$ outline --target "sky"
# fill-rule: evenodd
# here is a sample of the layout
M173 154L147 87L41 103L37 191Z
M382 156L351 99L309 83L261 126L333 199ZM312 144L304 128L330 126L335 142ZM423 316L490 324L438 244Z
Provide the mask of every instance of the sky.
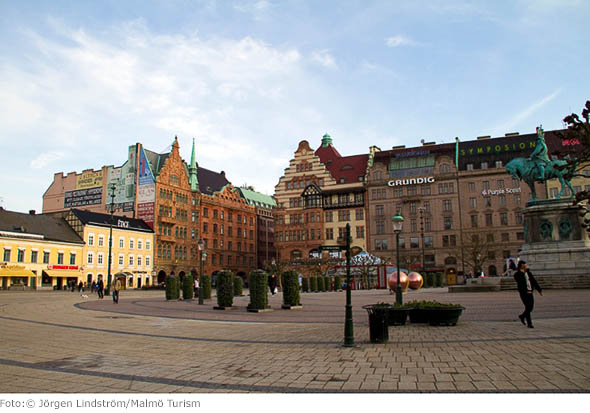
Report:
M499 136L512 132L533 133L540 123L547 130L563 128L562 118L573 112L579 113L590 96L589 1L577 0L420 1L189 0L41 1L0 0L0 137L4 158L0 165L0 206L15 211L42 210L42 197L56 173L123 165L129 146L139 142L156 153L167 152L177 135L182 158L189 161L194 138L199 166L222 172L236 186L249 185L270 196L302 139L317 149L325 132L331 135L336 149L344 156L366 153L373 144L385 151L395 145L420 146L420 141L453 142L456 136L465 141L484 135Z

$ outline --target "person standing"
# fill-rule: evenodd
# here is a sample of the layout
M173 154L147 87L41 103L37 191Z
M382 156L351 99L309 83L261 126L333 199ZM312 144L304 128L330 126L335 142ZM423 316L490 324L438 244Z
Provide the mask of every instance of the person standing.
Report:
M526 324L529 328L534 328L531 317L531 313L533 310L534 304L533 289L537 290L541 296L542 294L542 290L532 273L527 268L525 261L520 261L517 266L517 270L514 274L514 278L516 282L520 297L525 307L524 312L518 316L522 324Z
M104 298L104 282L101 275L99 278L96 287L97 292L99 300Z
M116 277L115 280L115 282L113 284L113 293L112 291L113 302L116 304L118 304L119 299L119 295L121 287L121 283L120 278Z
M275 275L273 272L269 278L269 282L268 280L270 290L272 295L276 295L275 294L277 287L277 280Z

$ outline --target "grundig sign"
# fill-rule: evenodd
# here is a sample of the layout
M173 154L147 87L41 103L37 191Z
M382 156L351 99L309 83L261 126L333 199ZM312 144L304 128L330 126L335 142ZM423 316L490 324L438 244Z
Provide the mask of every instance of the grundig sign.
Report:
M394 187L395 186L411 185L420 184L431 183L435 182L435 178L431 176L430 177L426 177L414 178L399 180L401 179L396 180L392 180L388 181L388 186Z

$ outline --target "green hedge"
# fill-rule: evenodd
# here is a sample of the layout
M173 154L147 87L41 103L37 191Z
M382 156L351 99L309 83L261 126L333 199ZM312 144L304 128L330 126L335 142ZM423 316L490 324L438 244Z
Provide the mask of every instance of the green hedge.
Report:
M298 273L294 271L287 271L282 274L283 296L283 301L284 305L289 306L296 306L301 305L300 300L299 286L298 277Z
M232 307L233 303L234 284L233 280L235 275L230 271L223 271L218 274L216 282L217 302L219 307Z
M310 291L313 292L317 292L318 290L318 281L317 277L312 277L314 276L310 277Z
M341 277L337 276L334 279L334 291L340 291L342 288L342 281Z
M316 291L320 292L325 291L324 280L324 278L322 277L317 277L317 289Z
M194 289L193 278L192 274L188 274L183 277L182 285L183 297L184 300L189 300L193 299L194 295Z
M179 280L176 276L172 275L171 275L167 277L165 282L166 286L166 300L175 300L179 299Z
M203 294L203 299L210 299L212 290L211 287L211 277L208 275L204 274L200 276L200 284L199 282L200 291L199 293Z
M235 277L234 278L234 297L243 295L243 281L241 277L237 276Z
M268 308L268 290L269 292L268 283L268 274L260 270L257 270L250 273L249 280L250 302L247 308L253 309L260 310Z
M309 292L309 279L305 277L302 280L302 286L301 284L302 292Z

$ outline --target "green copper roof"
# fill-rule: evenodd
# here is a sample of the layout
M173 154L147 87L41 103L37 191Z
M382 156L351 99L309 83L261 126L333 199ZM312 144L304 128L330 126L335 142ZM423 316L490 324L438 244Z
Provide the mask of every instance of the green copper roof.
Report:
M326 147L333 144L332 138L326 133L322 138L322 147Z
M252 206L259 206L267 208L272 208L277 206L276 202L271 196L265 195L255 191L249 189L243 188L238 188L243 198L246 199L247 203Z
M197 166L195 151L195 141L193 137L192 153L191 156L191 160L189 170L189 182L191 186L191 190L193 191L197 191L198 189Z

